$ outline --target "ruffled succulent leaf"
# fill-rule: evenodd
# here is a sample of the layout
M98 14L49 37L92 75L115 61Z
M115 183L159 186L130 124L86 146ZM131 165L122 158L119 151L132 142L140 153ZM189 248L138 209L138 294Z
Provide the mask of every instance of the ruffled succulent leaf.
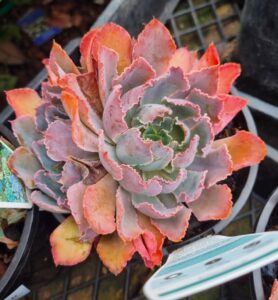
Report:
M53 198L50 197L42 192L38 190L35 190L31 193L30 198L31 202L39 207L44 210L47 211L54 213L69 213L70 211L68 209L62 208L57 205L57 201Z
M145 141L141 138L141 134L139 128L131 128L125 132L118 138L116 148L116 154L119 159L123 164L127 164L132 166L141 165L147 164L153 161L153 157L151 149L152 143L149 141Z
M35 121L36 129L41 132L46 130L48 127L48 123L45 116L46 109L50 104L46 102L44 102L38 106L35 111Z
M164 200L166 200L162 193L160 197L154 197L136 194L132 194L132 203L135 208L140 212L143 214L152 218L159 219L166 219L171 217L177 214L177 212L181 210L183 206L182 205L182 204L177 205L177 201L176 201L175 197L171 197L171 195L167 196L168 197L167 201Z
M182 48L176 49L176 50L170 61L170 67L180 67L182 70L184 74L186 74L190 72L194 67L198 60L197 61L197 56L196 52L189 51L187 48L183 47Z
M14 134L18 141L20 145L30 148L31 148L32 142L38 140L42 138L42 134L41 133L37 131L35 124L34 118L33 117L28 115L24 115L17 118L13 121L11 121L12 129Z
M162 251L162 247L165 237L155 226L151 224L151 222L149 218L139 213L139 225L143 230L143 234L139 238L134 240L133 243L136 250L140 255L143 259L146 266L152 269L156 266L160 266L163 254Z
M207 94L212 96L216 94L218 86L218 80L219 76L218 71L219 67L217 66L213 66L199 70L194 71L189 73L186 77L188 79L191 89L196 88Z
M98 86L97 79L95 72L92 72L83 74L77 76L76 79L81 91L84 95L88 103L98 116L101 116L103 109L102 103L100 98Z
M232 84L240 74L241 72L241 68L239 64L233 63L225 63L227 64L220 65L219 68L219 77L217 91L218 94L223 94L221 93L227 94L230 92Z
M197 66L198 69L207 68L211 66L219 65L220 61L220 60L217 49L213 43L210 43L210 44L200 59Z
M217 96L223 103L223 108L222 115L218 123L214 123L213 126L213 130L215 135L222 131L231 120L247 105L247 101L245 99L230 95L222 94Z
M190 93L186 99L187 100L192 103L196 104L201 110L201 114L203 115L207 114L209 117L212 123L217 123L219 122L221 118L221 114L223 110L223 103L219 98L214 96L210 96L197 89L193 89Z
M116 232L109 235L105 235L101 236L96 249L99 256L104 265L115 275L117 275L122 271L134 254L136 250L132 242L126 241L125 242L120 238Z
M54 41L52 47L50 54L49 60L44 61L48 72L48 74L52 83L54 83L61 77L65 74L71 73L78 74L80 73L78 69L66 52L63 50L61 46Z
M45 133L45 144L47 151L48 156L55 161L66 161L68 157L72 156L81 158L90 159L94 159L95 155L91 152L84 151L75 144L72 137L72 128L70 122L63 121L57 120L50 125Z
M215 185L207 189L204 189L200 197L192 202L188 203L189 208L191 209L193 213L199 221L217 220L221 220L225 219L230 215L232 208L232 194L230 188L226 184L222 185Z
M143 30L139 35L137 41L134 46L132 55L134 59L141 57L145 58L152 66L155 70L158 76L159 75L166 71L169 65L171 59L176 49L175 43L171 35L164 25L156 19L154 19L148 23Z
M80 63L84 70L90 72L94 70L92 53L92 49L94 41L95 38L97 33L101 28L102 27L97 27L99 28L94 28L87 32L82 38L80 44L80 50L81 56Z
M133 61L129 67L125 68L124 72L117 77L113 80L113 85L118 85L119 83L122 87L122 93L124 94L130 90L144 84L155 76L155 72L151 66L143 57L139 57L138 59L133 60Z
M21 146L14 151L9 158L8 163L8 165L11 171L21 179L27 187L31 189L35 188L35 185L33 177L36 172L41 169L41 165L37 158L35 156L28 148Z
M151 87L146 87L145 92L141 100L141 104L160 104L163 98L168 97L172 95L178 91L189 91L189 84L187 79L185 78L181 69L172 67L168 72L152 80L151 81Z
M36 140L32 142L31 147L31 148L33 152L34 153L44 169L49 172L51 173L60 174L62 169L62 163L53 160L48 156L46 146L45 148L44 140L42 139L40 140Z
M61 189L61 185L51 178L51 175L43 170L40 170L35 173L33 178L35 183L36 187L37 188L43 192L43 193L56 200L59 206L65 206L66 202L66 195L63 193Z
M156 180L155 179L143 180L139 173L133 168L127 165L121 165L122 170L123 178L119 181L121 186L127 190L133 193L145 195L150 196L155 196L161 193L162 187L160 183Z
M160 233L167 237L170 240L174 242L178 242L182 240L186 233L189 225L189 222L191 214L191 210L183 206L181 210L177 212L177 214L172 217L165 219L151 219L151 223L160 231Z
M173 193L177 198L179 202L182 202L189 203L194 201L199 197L203 190L205 186L204 182L206 177L207 171L197 172L199 171L191 171L187 170L187 175L185 179L177 188Z
M153 158L151 162L143 165L138 166L139 169L143 171L148 172L155 171L163 169L168 166L172 159L174 155L174 151L170 147L166 146L160 141L154 142L154 140L151 144L151 150L152 156Z
M131 241L139 237L139 235L143 233L143 231L139 225L137 213L135 208L132 204L132 195L119 186L117 190L116 199L116 219L117 231L120 237L124 241Z
M55 265L71 266L81 262L85 260L89 255L91 251L92 246L92 242L87 241L85 242L80 241L80 235L78 227L75 222L72 216L70 216L53 231L50 237L51 250Z
M61 96L61 99L66 110L70 116L72 120L71 128L72 138L73 142L81 149L85 151L97 152L97 146L98 142L97 139L97 135L83 124L80 118L79 111L80 106L78 102L78 98L74 94L64 91ZM97 124L93 121L90 125L94 126ZM99 128L94 127L94 131L97 132ZM86 117L90 118L89 116Z
M6 92L6 97L9 105L11 106L15 113L17 117L26 115L35 116L36 109L41 103L41 99L40 97L35 90L28 88L19 88L21 89L17 89L11 90Z
M108 23L103 26L96 34L93 41L92 46L92 54L97 61L100 49L105 47L108 49L112 49L118 55L119 59L117 66L118 73L121 74L125 68L129 66L131 62L132 41L130 35L125 29L118 25L113 23Z
M232 172L233 168L233 164L229 153L226 144L215 149L213 149L204 157L196 156L192 164L188 168L188 169L201 172L203 171L207 171L205 182L205 187L208 188L212 186L218 182L227 178Z
M80 239L83 241L92 241L96 238L97 234L90 228L90 226L84 216L83 211L83 199L87 186L81 181L77 182L79 183L75 183L70 186L67 191L67 197L68 201L67 202L69 206L72 215L76 223L79 228L80 235Z
M229 154L230 154L233 165L233 170L238 170L245 167L250 166L257 164L262 160L263 160L267 153L266 147L263 141L257 136L252 133L243 130L239 131L233 136L218 140L213 143L213 147L217 148L223 145L227 146Z
M105 105L103 115L103 122L105 134L115 142L117 138L121 133L125 132L128 128L124 118L125 116L121 102L121 87L122 86L118 85L113 88L113 89L107 100L107 102Z
M89 175L89 171L87 167L81 163L78 162L73 160L68 160L63 166L62 168L60 181L58 182L62 185L61 190L63 191L67 191L70 187L83 180L83 178L87 177Z
M113 79L117 78L117 66L119 59L118 55L116 52L109 48L103 46L99 49L98 56L98 77L99 93L102 103L104 107L106 103L111 90Z
M116 181L110 176L112 175L107 174L95 184L88 186L84 194L83 201L83 209L85 218L92 229L92 230L98 234L106 234L113 233L116 228L115 216L116 202L116 193L118 185Z

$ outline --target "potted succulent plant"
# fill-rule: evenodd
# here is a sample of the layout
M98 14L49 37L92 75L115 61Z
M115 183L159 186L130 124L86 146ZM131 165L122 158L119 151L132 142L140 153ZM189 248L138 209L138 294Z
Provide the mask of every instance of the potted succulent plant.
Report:
M0 298L2 299L15 289L18 281L19 280L27 260L35 234L39 215L38 214L38 210L35 208L28 210L9 208L1 208L0 211ZM16 139L8 129L2 125L0 125L0 136L5 138L9 142L14 145L17 145ZM16 188L16 182L12 181L10 186L14 189L7 191L4 187L4 183L1 182L1 193L8 193L6 194L1 194L1 197L11 197ZM3 165L6 167L5 157L1 156L1 168L2 176L1 181L6 176L8 180L12 180Z
M275 300L278 296L278 266L277 261L264 267L253 272L253 282L255 294L257 300L262 300L266 299L270 296L269 300ZM277 226L278 222L277 223L278 199L278 187L272 195L266 204L261 214L256 228L256 232L263 232L269 230L277 230Z
M49 76L48 81L42 83L40 97L36 91L29 89L18 89L7 92L7 100L14 110L17 118L12 122L12 128L21 145L10 158L9 167L32 191L30 198L33 203L48 211L72 214L52 232L50 240L55 265L73 265L86 259L94 244L103 263L114 274L119 274L137 251L147 267L152 268L160 264L162 259L162 248L165 238L177 243L184 238L192 213L200 221L226 219L232 211L232 196L229 187L221 182L234 171L259 163L266 155L266 147L260 138L248 131L238 131L232 136L216 140L216 135L247 105L245 100L228 94L233 82L240 74L240 66L232 63L221 65L216 48L212 43L203 56L198 60L196 53L183 48L178 49L166 27L154 18L145 27L136 40L132 39L127 31L118 25L110 23L90 31L82 38L80 46L81 66L77 67L63 49L54 42L49 58L44 61Z

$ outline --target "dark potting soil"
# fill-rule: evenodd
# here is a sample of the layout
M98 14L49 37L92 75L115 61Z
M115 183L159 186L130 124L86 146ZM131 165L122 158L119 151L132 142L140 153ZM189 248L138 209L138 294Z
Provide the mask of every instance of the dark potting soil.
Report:
M7 269L16 251L17 247L9 250L5 243L0 243L0 280L3 275ZM17 223L13 224L12 224L3 229L6 237L14 241L19 241L21 236L22 231L24 226L24 220L21 221Z
M278 261L275 262L270 264L266 266L261 269L262 275L263 284L264 292L266 296L266 300L270 296L273 283L275 279L278 279ZM278 206L277 204L271 215L267 226L266 231L277 231L278 229Z
M260 84L259 82L252 78L247 76L242 72L241 76L237 79L236 83L236 87L240 90L245 92L266 102L273 105L278 106L278 97L277 92L274 91Z

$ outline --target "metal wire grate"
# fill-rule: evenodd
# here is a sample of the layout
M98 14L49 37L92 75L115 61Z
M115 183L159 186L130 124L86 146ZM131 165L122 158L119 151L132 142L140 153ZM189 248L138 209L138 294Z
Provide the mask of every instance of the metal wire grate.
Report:
M201 52L213 41L217 46L221 47L230 40L234 39L238 32L240 23L240 12L236 3L230 1L216 0L183 0L185 1L180 1L166 22L166 25L172 33L175 38L176 42L179 47L186 46L190 49Z

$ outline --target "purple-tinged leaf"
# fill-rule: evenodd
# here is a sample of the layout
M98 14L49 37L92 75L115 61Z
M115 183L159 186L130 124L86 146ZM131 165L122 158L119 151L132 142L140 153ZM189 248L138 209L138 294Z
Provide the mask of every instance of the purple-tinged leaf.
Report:
M69 187L67 194L68 204L70 208L71 212L72 215L79 229L82 241L93 241L97 235L90 227L87 221L84 217L83 210L83 199L87 186L85 185L80 181L80 182L76 183Z
M185 168L189 166L193 161L196 155L199 142L200 138L198 135L195 135L190 141L188 146L184 151L180 152L177 153L172 161L172 166L175 168Z
M147 164L153 161L153 157L152 153L151 148L152 143L150 141L146 141L142 139L140 131L138 128L131 128L124 133L119 136L116 146L116 154L119 159L123 164L127 164L132 166L141 165Z
M186 179L187 173L185 169L179 169L178 171L171 173L167 174L167 179L159 176L154 176L153 179L157 180L160 184L162 186L162 190L161 193L165 194L170 193L177 189L178 186Z
M111 90L112 84L113 79L117 76L117 66L119 59L119 57L117 53L113 50L103 46L99 48L98 55L98 74L99 94L104 108Z
M131 194L119 186L116 195L116 219L117 231L119 235L123 241L131 241L139 237L139 235L143 233L143 231L140 227L138 223L138 217L135 209L132 204L131 199Z
M35 173L34 177L34 181L36 185L37 188L50 197L56 200L59 206L61 206L65 207L66 203L66 195L61 190L61 185L55 181L51 179L51 178L48 173L43 170L40 170Z
M38 160L34 155L28 148L22 146L18 148L14 150L14 151L9 158L8 163L8 165L11 171L20 178L29 189L31 189L35 188L35 185L33 177L36 172L40 169L41 169L41 166Z
M171 108L172 112L172 118L178 117L179 121L185 120L188 118L193 118L197 120L201 117L201 114L199 106L194 104L189 101L182 99L171 98L165 97L162 102L165 102L166 106Z
M153 161L151 163L144 165L138 166L142 171L147 172L160 170L165 168L171 161L174 155L174 153L173 149L169 147L164 145L161 141L156 141L158 142L153 141L151 144L151 149L153 157Z
M95 72L91 72L89 73L85 73L77 76L76 79L79 85L80 89L85 97L91 108L95 111L98 116L102 116L103 108L99 93L98 85L96 76Z
M99 157L101 162L104 167L110 174L115 180L120 180L123 178L122 171L121 166L120 168L120 163L117 157L116 152L115 146L112 145L108 143L104 140L104 135L103 131L100 131L99 138Z
M189 208L191 209L193 213L199 221L218 220L222 220L227 218L231 212L233 203L232 200L232 194L230 188L226 185L215 185L207 189L203 190L201 196L196 200L194 202L188 203Z
M203 115L207 114L210 118L212 122L212 123L216 123L220 121L221 119L221 114L223 110L223 102L216 96L209 96L209 95L202 92L201 90L197 89L191 89L189 96L185 99L199 106L201 110L202 115Z
M45 82L42 82L41 85L41 92L42 98L44 101L51 102L55 100L59 100L61 95L61 89L59 86L51 85L49 81Z
M201 155L205 155L210 148L213 141L214 137L213 129L209 118L207 116L203 116L198 122L193 125L190 129L191 136L193 136L198 135L200 139L199 138L199 143L197 148L198 150L198 154Z
M126 165L121 165L122 170L123 178L124 179L120 180L120 185L128 191L133 192L131 193L136 193L149 196L155 196L161 193L162 187L157 180L149 179L151 180L145 181L143 180L140 175L135 169L130 166Z
M122 93L124 94L130 90L146 83L147 81L155 76L155 72L151 66L143 57L139 57L139 58L134 60L131 65L124 70L124 72L113 80L113 85L121 84L122 88Z
M190 85L190 89L192 89L196 88L209 95L215 95L217 91L218 83L218 72L219 66L217 65L213 66L192 72L186 75L186 77L188 80Z
M21 116L12 121L11 122L13 132L18 141L20 145L30 148L33 141L35 141L41 139L42 137L41 133L36 130L35 122L34 121L34 117L26 115L27 116Z
M58 106L53 105L49 105L45 107L45 120L46 120L48 124L52 123L57 120L69 119L65 111L61 111Z
M123 108L121 102L120 95L121 97L121 87L118 85L113 87L113 89L108 98L104 108L103 117L103 124L106 135L114 141L116 141L118 136L124 132L128 129L127 125L124 119L125 113L123 112Z
M146 88L145 92L141 101L142 104L160 104L162 99L166 97L170 97L170 96L178 91L185 91L189 90L189 84L187 79L185 78L181 69L172 67L167 73L150 81L151 86Z
M191 209L189 209L185 207L183 207L176 215L170 218L166 219L151 219L151 223L160 231L160 233L167 237L170 240L174 242L178 242L182 240L182 239L185 235L188 228L189 222L191 215Z
M53 160L47 155L47 151L44 142L43 138L42 140L32 142L32 151L33 151L43 167L48 171L52 173L59 173L61 172L62 164L57 162Z
M180 202L190 203L192 202L198 198L202 192L204 188L204 184L207 172L207 171L200 172L196 171L189 171L188 169L187 173L187 177L185 179L178 187L173 193L176 197L179 203Z
M82 181L83 178L88 176L89 172L88 168L84 165L80 163L73 161L68 160L64 165L61 173L61 177L59 181L59 182L62 186L61 189L64 193L65 192L73 185L81 181Z
M70 123L65 121L57 120L50 125L45 134L45 144L47 151L48 156L55 161L66 161L69 156L73 156L75 157L89 159L94 157L93 153L86 152L76 146L72 139L71 131L71 127Z
M233 167L232 161L226 145L223 145L218 148L213 149L204 157L196 156L192 164L188 168L189 170L198 171L208 171L205 182L205 187L208 188L212 186L218 182L225 179L232 173Z
M136 118L143 124L147 124L152 123L155 119L159 118L163 118L166 115L170 115L172 114L172 110L164 105L156 104L146 104L139 107L137 114L132 118Z
M149 62L159 75L166 71L169 65L169 63L176 49L175 43L170 33L166 27L162 23L156 19L153 19L146 25L144 29L139 35L136 43L133 48L133 59L143 57Z
M72 138L75 144L81 149L92 152L97 152L97 148L98 140L97 135L87 127L81 122L79 112L79 103L78 99L75 94L69 91L64 91L62 94L61 99L66 111L70 115L72 122ZM95 127L94 130L96 132L99 130ZM90 125L95 125L94 123Z
M137 210L138 210L145 215L156 219L166 219L171 217L177 214L178 210L179 211L183 208L183 204L178 204L175 198L175 197L170 194L164 197L161 194L159 197L154 197L138 194L132 194L132 203ZM166 197L167 197L167 201L163 201ZM160 198L160 197L164 199L162 201Z
M36 190L32 192L30 198L32 202L40 208L47 211L54 213L69 213L70 211L59 207L54 199L50 197L38 190Z
M41 131L45 131L48 127L48 122L46 121L45 114L46 109L50 104L46 102L43 102L41 105L36 108L35 117L35 122L37 130L43 132Z
M114 232L116 228L115 216L116 210L116 194L118 183L108 174L96 183L87 187L83 199L83 207L84 215L92 230L98 234L103 234L105 235Z

